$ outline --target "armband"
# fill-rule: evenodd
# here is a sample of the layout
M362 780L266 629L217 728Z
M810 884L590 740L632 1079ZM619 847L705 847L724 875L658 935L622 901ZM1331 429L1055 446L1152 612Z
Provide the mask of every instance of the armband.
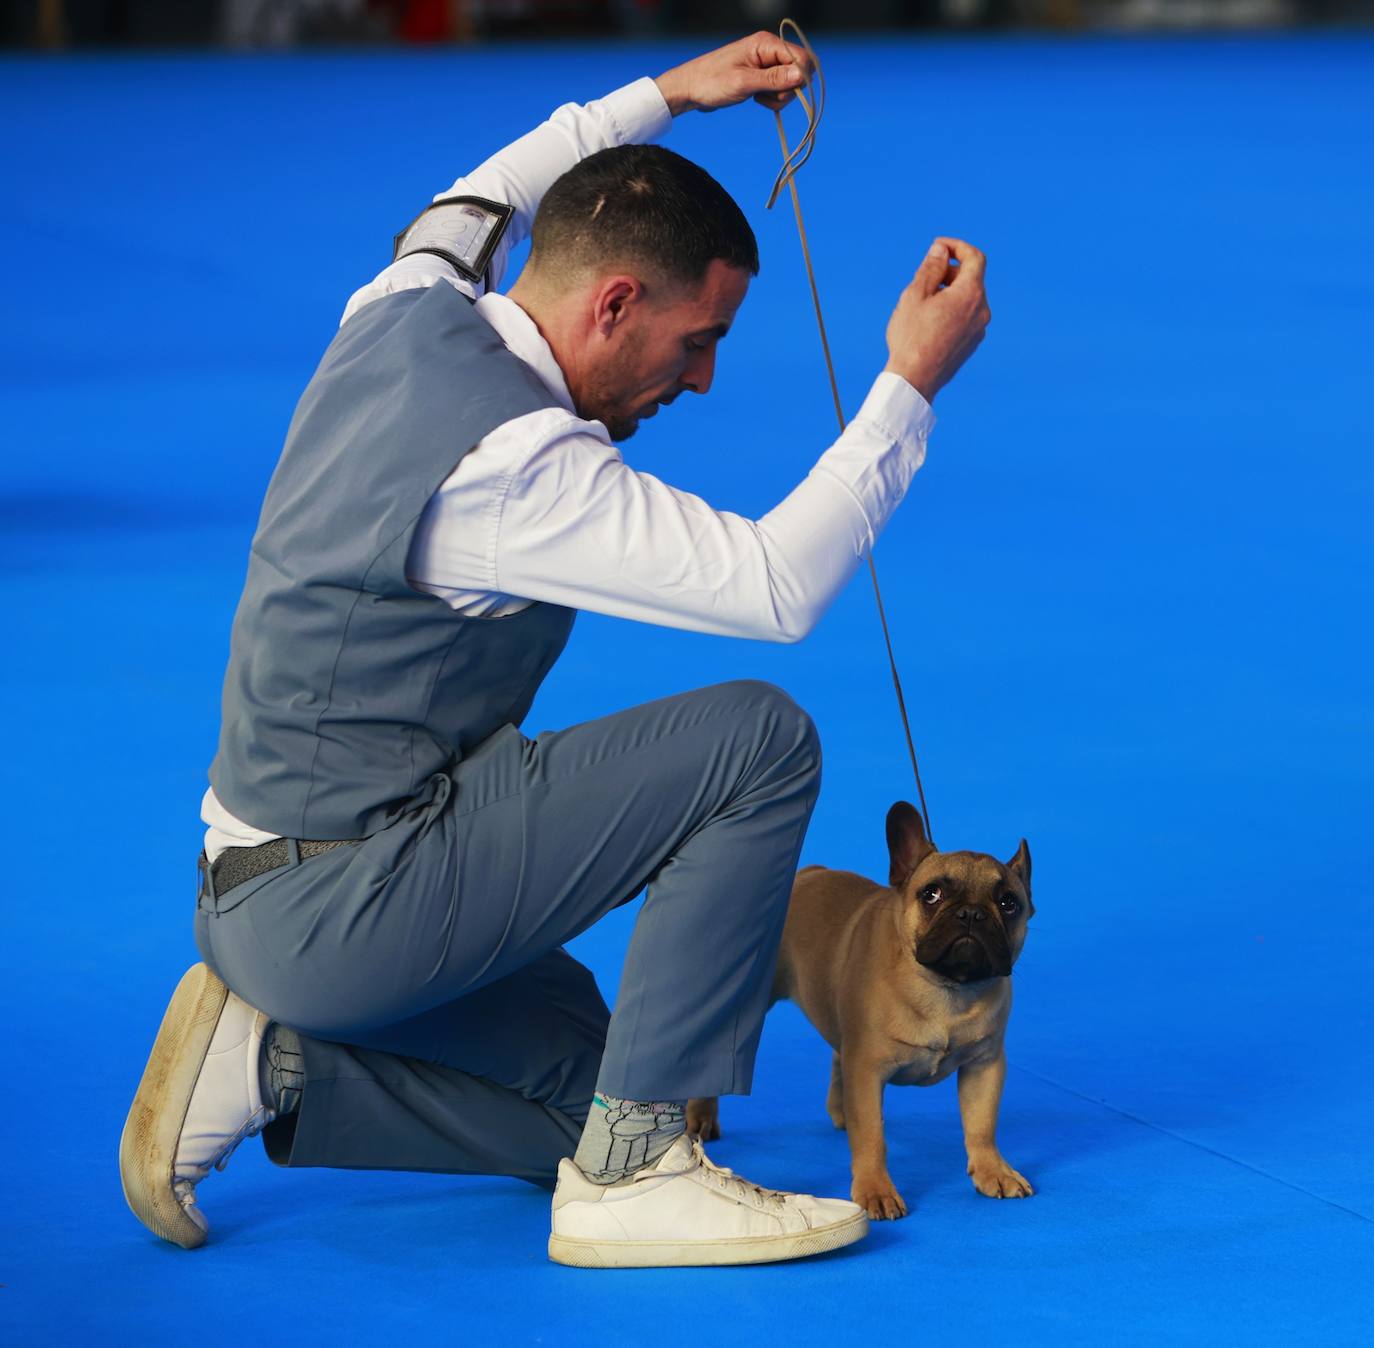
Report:
M514 213L513 206L473 196L461 196L442 199L428 206L404 229L396 235L393 261L417 253L431 253L446 260L467 280L475 284L482 283L491 258Z

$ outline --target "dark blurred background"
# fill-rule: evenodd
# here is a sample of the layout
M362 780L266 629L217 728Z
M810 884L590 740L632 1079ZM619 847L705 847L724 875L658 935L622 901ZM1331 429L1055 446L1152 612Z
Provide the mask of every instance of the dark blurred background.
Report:
M279 48L313 44L445 44L521 35L636 35L773 26L787 13L809 27L954 29L958 30L1023 28L1096 31L1239 30L1374 22L1374 0L695 0L690 5L679 0L8 0L0 6L0 46L40 49L220 45L235 48Z

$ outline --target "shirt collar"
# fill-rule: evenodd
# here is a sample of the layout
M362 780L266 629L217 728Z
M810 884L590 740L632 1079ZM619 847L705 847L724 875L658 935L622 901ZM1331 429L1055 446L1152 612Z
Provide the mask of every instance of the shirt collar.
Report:
M548 344L529 315L514 301L504 294L489 292L478 298L475 306L478 313L494 330L509 350L535 372L561 406L571 414L576 412L565 378Z

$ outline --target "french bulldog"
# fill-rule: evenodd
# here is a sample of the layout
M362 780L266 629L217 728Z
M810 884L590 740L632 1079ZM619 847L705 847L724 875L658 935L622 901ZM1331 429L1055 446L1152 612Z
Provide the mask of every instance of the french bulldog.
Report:
M1030 851L1024 838L1010 862L971 851L938 852L927 838L918 810L903 800L890 808L886 825L890 867L887 887L851 872L810 865L794 879L771 1000L794 1000L834 1051L826 1111L836 1128L847 1130L852 1154L852 1198L875 1219L899 1219L909 1211L888 1172L881 1101L885 1085L932 1085L958 1070L957 1088L970 1176L979 1194L1015 1199L1033 1194L1032 1185L1001 1156L994 1138L1006 1069L1004 1037L1011 1006L1011 975L1033 914ZM707 1141L719 1137L718 1101L707 1098L688 1101L688 1130Z

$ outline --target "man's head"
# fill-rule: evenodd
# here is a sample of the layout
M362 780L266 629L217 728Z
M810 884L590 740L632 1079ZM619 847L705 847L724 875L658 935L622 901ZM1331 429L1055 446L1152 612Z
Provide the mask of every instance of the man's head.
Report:
M685 390L705 393L712 382L716 344L728 329L758 267L757 245L748 221L728 193L700 167L671 152L655 146L626 146L595 153L559 178L546 193L533 222L531 255L511 295L534 318L564 373L579 415L604 422L614 440L629 438L641 420Z

